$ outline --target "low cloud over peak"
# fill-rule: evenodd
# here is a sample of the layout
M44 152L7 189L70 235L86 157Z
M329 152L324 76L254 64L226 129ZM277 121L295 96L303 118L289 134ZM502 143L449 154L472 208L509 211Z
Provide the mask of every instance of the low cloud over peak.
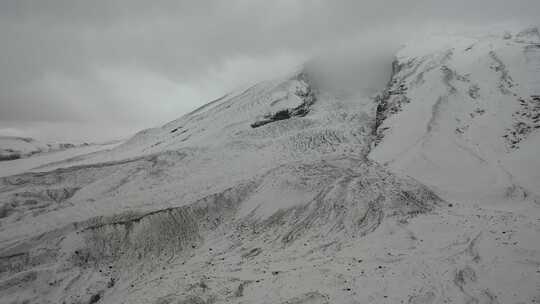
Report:
M0 129L16 130L29 136L64 138L77 136L77 125L81 128L80 135L90 139L106 139L111 136L127 135L141 128L162 124L238 86L277 75L321 54L331 54L336 46L345 45L353 49L371 43L387 52L389 44L397 45L403 40L420 32L484 26L489 27L496 23L516 24L525 26L535 22L540 12L540 2L531 0L508 1L496 0L468 1L389 0L379 1L154 1L75 1L55 0L47 1L7 0L0 3L0 37L2 45L0 60ZM72 126L67 133L65 124Z

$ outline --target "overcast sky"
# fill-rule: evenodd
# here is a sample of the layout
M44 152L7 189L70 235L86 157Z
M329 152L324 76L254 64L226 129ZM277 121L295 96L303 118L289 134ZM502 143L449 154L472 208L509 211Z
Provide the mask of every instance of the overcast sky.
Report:
M50 140L105 140L129 135L141 129L161 125L232 89L292 70L310 58L337 46L354 45L359 49L368 42L387 48L381 39L396 43L419 32L430 30L459 30L468 27L502 24L537 25L540 14L540 0L444 0L297 1L293 0L264 1L232 0L211 1L83 0L0 0L0 135L18 135Z

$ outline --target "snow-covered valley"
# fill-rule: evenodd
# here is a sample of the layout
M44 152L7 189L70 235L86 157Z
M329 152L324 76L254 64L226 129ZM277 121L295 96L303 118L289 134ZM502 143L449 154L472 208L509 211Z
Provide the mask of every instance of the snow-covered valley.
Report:
M0 238L0 303L11 303L381 303L540 303L540 81L540 36L536 28L517 33L476 37L449 35L411 42L397 52L393 63L389 82L379 93L335 94L318 81L308 68L231 93L159 128L144 130L117 147L88 154L58 158L29 167L22 158L16 175L0 172Z

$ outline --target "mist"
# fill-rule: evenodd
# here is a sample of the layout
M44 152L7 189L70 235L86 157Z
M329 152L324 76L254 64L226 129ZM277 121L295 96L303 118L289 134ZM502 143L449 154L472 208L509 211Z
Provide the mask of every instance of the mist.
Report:
M30 136L43 139L100 141L129 136L141 129L160 125L236 88L291 71L307 61L328 86L347 91L360 87L363 92L374 92L385 81L393 54L408 38L440 31L474 32L474 28L489 28L496 32L537 25L540 5L539 1L521 0L510 3L501 0L463 1L339 1L325 2L277 1L270 3L262 1L152 1L45 1L7 0L0 3L0 39L2 46L0 61L0 135Z

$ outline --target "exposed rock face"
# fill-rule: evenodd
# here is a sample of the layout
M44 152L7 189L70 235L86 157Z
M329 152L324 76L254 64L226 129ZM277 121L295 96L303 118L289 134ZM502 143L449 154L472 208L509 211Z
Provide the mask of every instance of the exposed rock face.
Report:
M296 88L296 90L293 94L301 99L301 103L292 108L279 109L276 112L264 115L263 119L255 122L251 124L251 128L256 128L267 124L273 122L281 120L289 119L293 117L304 117L309 113L311 106L315 103L316 99L316 94L305 73L302 73L297 76L297 80L301 81L301 86ZM279 102L278 100L272 103Z
M382 140L385 128L380 128L383 123L390 115L398 113L402 109L402 105L408 103L409 99L405 94L407 90L405 82L406 77L401 78L397 75L404 69L409 68L414 65L414 59L406 63L401 63L397 60L392 63L392 74L391 79L385 90L374 98L377 105L374 125L371 133L374 135L374 145L376 145ZM419 67L416 64L416 69Z
M452 48L407 48L398 53L387 89L373 99L369 96L339 97L319 89L304 71L280 80L261 83L243 91L231 93L159 128L143 131L116 149L45 166L44 171L0 178L0 302L5 303L366 303L437 303L441 302L496 303L537 301L535 263L540 257L535 240L539 226L533 188L525 182L537 182L536 178L519 174L501 155L514 155L505 149L504 127L512 127L512 108L490 107L494 97L508 100L520 98L524 69L508 58L520 53L525 34L509 35L485 42L469 39L455 41ZM488 185L499 191L489 197L522 205L520 210L468 203L474 196L461 200L453 196L457 178L485 192L483 181L472 170L494 170L503 181ZM474 135L477 122L492 114L510 118L499 127L491 128L485 137ZM483 138L496 138L501 151L485 152L474 149L475 145L486 148ZM527 151L537 132L533 127L520 142L520 153ZM470 72L471 62L481 62L473 68L490 74ZM534 121L534 113L522 116ZM444 142L442 151L435 147ZM456 177L453 170L463 172Z
M540 129L540 96L534 96L525 99L521 98L519 99L520 107L512 116L514 120L513 125L507 129L507 133L503 136L509 149L514 150L519 149L519 144L524 140L532 133L538 129Z

